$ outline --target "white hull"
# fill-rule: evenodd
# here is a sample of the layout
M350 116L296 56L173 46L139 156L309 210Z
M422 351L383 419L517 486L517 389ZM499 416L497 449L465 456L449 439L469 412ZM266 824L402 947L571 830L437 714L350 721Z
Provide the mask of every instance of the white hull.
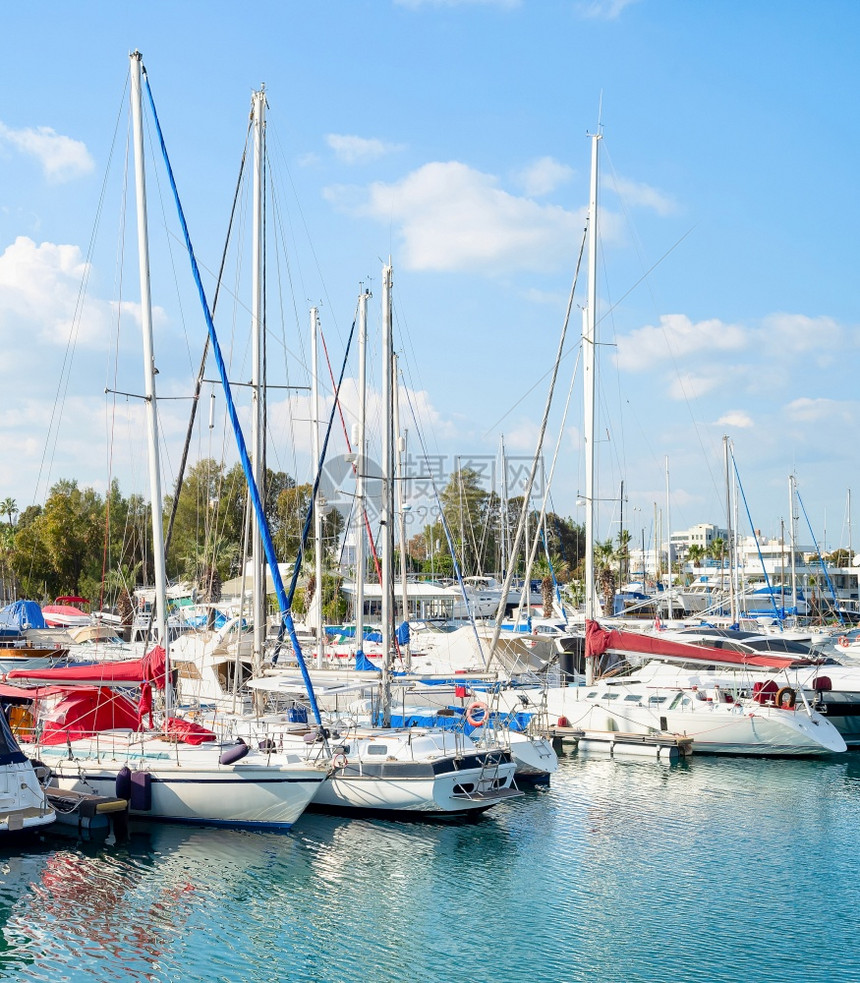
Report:
M55 821L55 812L46 799L35 774L32 764L27 760L0 765L0 834L19 832L45 826Z
M461 733L423 728L388 728L355 727L339 730L336 719L325 722L332 732L328 750L316 736L315 730L290 723L282 714L265 717L221 717L221 726L228 728L231 736L242 736L251 745L269 744L284 753L301 757L310 764L331 769L330 778L318 788L312 802L315 806L345 810L432 815L480 812L517 793L513 782L516 766L508 749L496 743L486 747Z
M172 744L150 737L120 733L39 749L43 762L51 768L59 788L112 796L117 794L117 777L124 767L149 778L139 780L149 786L149 808L135 803L135 789L132 793L130 815L174 822L279 830L288 830L303 813L326 776L326 770L300 760L296 755L252 752L234 764L219 764L222 746L214 742L197 746Z
M481 756L480 763L471 764L467 758L458 769L436 774L432 762L410 765L405 762L394 762L387 766L383 765L378 775L368 774L366 765L356 759L336 770L331 779L320 787L313 801L315 805L343 810L407 813L418 815L454 815L480 812L518 793L512 785L515 767L509 756L492 752Z
M663 731L693 738L695 754L705 753L760 756L813 756L846 751L845 742L832 725L818 714L807 712L805 708L787 709L741 703L714 703L701 700L692 692L653 689L632 683L598 688L598 697L588 698L596 689L587 686L551 689L547 691L546 704L550 719L565 717L572 728L639 733ZM657 704L652 701L664 698L666 702Z

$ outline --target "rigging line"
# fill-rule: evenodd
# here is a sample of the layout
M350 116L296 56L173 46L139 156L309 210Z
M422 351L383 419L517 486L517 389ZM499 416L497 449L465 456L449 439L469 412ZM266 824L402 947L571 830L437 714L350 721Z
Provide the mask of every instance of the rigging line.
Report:
M753 536L755 540L759 558L774 612L781 631L784 630L784 601L783 604L783 617L781 618L777 608L773 590L755 530L747 500L741 480L733 449L730 445L729 450L733 468ZM733 577L730 582L734 583Z
M553 367L547 370L495 423L482 434L482 438L489 436L546 378L551 375L557 373L559 362L565 358L575 349L571 350L557 357ZM578 280L587 240L588 226L587 221L583 231L579 254L577 259L573 281L573 286L570 292L564 319L565 331L570 318L573 304L575 286Z
M657 267L693 232L696 226L692 226L641 275L597 321L597 325L601 324ZM553 372L552 368L546 370L524 394L489 428L484 432L483 437L488 436ZM577 270L581 261L585 242L583 239ZM562 360L566 359L574 349L570 349L561 356Z
M48 434L37 474L33 503L39 500L39 489L49 447L51 448L49 460L52 466L58 442L60 424L71 378L75 350L82 319L82 312L92 268L96 240L106 196L107 181L113 159L126 94L129 84L127 79L119 107L108 159L105 169L85 260L83 274L80 281L61 367L61 372L49 421ZM48 481L46 476L45 495L47 497ZM54 431L53 445L50 435ZM50 475L51 465L46 474Z
M318 274L328 308L332 313L332 323L340 338L341 334L334 312L335 308L330 298L317 254L313 243L296 188L293 182L292 173L286 161L286 156L283 152L276 127L274 141L280 151L289 186L293 193L299 217L306 236L308 245Z
M189 421L183 446L168 524L165 536L165 554L169 550L184 479L186 465L196 418L210 344L210 340L207 333L198 370ZM216 283L212 306L212 315L216 311L226 262L247 155L248 142L251 126L250 121L245 140L229 222Z
M528 506L541 453L554 393L555 386L565 346L570 317L584 250L585 238L584 234L579 256L571 286L567 308L559 340L555 362L545 404L537 445L529 476L523 490L523 506L520 512L511 555L515 557L520 547L528 514ZM493 660L500 635L508 594L512 585L514 568L511 564L505 578L495 621L487 664L487 668Z
M816 551L822 570L833 600L837 602L837 595L828 572L826 564L823 557L800 494L795 484L795 495L800 505L807 523ZM840 624L845 625L845 620L838 604L834 604L839 620Z
M529 603L526 610L530 611L530 583L531 573L536 557L538 546L543 536L544 542L552 574L552 566L544 533L544 529L550 490L564 434L564 429L579 365L579 360L582 350L580 346L578 355L563 411L549 474L546 479L536 531L524 577L524 591L521 598L518 615L522 609L522 598L524 593L529 592Z
M382 584L382 574L379 556L377 550L376 544L373 538L367 508L362 509L365 530L370 543L373 560L379 584ZM348 434L344 416L341 405L341 400L336 400L348 453L352 453L351 441ZM320 325L320 334L325 358L333 386L335 382L324 334ZM353 476L357 474L357 463L353 460L352 465Z
M193 274L212 343L213 354L222 380L227 408L235 434L240 458L247 477L250 496L261 532L266 553L284 621L289 632L315 721L322 729L322 719L306 664L296 635L290 608L298 577L299 557L290 590L290 596L286 595L263 507L254 479L243 434L239 423L226 369L203 286L173 174L172 167L168 158L147 75L144 68L147 94L157 130L166 167L173 192ZM309 513L305 529L306 536L309 526ZM321 469L320 465L316 482L318 486ZM327 434L323 454L328 442Z
M123 170L123 184L117 254L117 269L115 273L115 279L118 302L116 308L115 333L113 339L113 350L108 352L107 369L108 381L113 383L112 389L116 390L118 383L118 374L122 301L122 286L124 282L124 268L127 209L129 161L129 142L127 133L125 158ZM112 487L113 475L114 437L116 425L117 401L115 393L110 402L109 423L106 419L106 436L108 488ZM105 529L100 594L100 609L104 608L104 581L111 563L110 548L110 495L106 505ZM111 379L110 370L111 361L113 365L113 374Z
M472 627L476 640L481 661L487 666L488 661L484 654L482 643L472 611L472 605L464 584L463 578L452 536L446 519L434 477L431 472L429 478L438 509L442 527L452 559L454 571L464 603L468 619ZM407 389L406 396L416 429L424 460L428 459L422 430L418 421L410 394Z

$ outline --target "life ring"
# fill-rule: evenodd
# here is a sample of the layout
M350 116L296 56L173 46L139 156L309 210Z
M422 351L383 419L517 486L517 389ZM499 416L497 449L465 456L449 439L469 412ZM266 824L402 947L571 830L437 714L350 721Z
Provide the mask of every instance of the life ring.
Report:
M484 725L487 721L489 717L489 707L485 702L479 701L473 701L466 707L465 714L466 721L473 727L479 727Z
M339 752L333 756L332 761L333 768L337 769L341 769L346 767L348 763L348 759L345 753Z
M786 686L778 690L775 697L775 704L778 708L789 709L794 709L796 702L796 692L792 687ZM784 703L784 697L787 697L787 702Z
M850 644L850 640L844 635L839 637L838 641L839 647L847 648Z

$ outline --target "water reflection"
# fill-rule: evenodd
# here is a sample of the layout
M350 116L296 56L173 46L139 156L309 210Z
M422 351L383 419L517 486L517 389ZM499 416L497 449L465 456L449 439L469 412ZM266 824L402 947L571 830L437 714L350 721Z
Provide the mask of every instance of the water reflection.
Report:
M552 784L494 810L476 824L428 825L305 816L289 836L142 824L132 827L128 841L120 845L37 843L0 856L0 977L33 980L303 980L324 982L520 980L524 974L543 981L782 980L785 974L773 952L792 951L794 975L807 981L860 979L858 956L844 943L856 878L855 833L860 817L860 755L825 761L742 761L701 757L677 765L564 756ZM813 951L807 942L812 922L816 941Z

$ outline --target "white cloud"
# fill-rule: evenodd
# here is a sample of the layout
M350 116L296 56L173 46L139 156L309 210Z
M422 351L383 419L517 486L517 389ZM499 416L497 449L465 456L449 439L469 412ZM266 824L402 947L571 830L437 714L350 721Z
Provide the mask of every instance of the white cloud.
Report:
M746 412L739 410L731 410L724 414L716 421L716 425L719 426L747 429L751 428L754 424L753 420Z
M19 236L0 256L0 342L19 343L23 336L37 343L64 347L70 340L86 348L107 349L115 332L117 304L80 293L89 276L89 268L77 246L44 242L38 245L29 237ZM121 314L140 325L140 303L127 301L121 304ZM168 320L163 309L155 305L152 320L157 327Z
M94 163L92 158L83 142L58 134L50 127L43 127L15 130L0 122L0 142L4 142L21 152L36 158L41 164L44 174L50 181L61 182L71 180L92 171Z
M819 364L826 364L833 359L833 353L838 353L845 344L843 329L831 318L823 316L813 317L798 314L776 313L764 318L762 322L762 341L767 343L768 349L777 354L786 352L791 354L811 351L816 354Z
M359 194L355 188L326 188L326 198L342 207L387 223L399 223L403 266L412 270L505 272L524 269L545 271L574 261L584 219L584 209L574 212L513 195L499 187L499 179L458 162L435 162L424 165L395 184L375 183ZM604 224L604 233L611 237L614 223L611 217Z
M788 417L793 421L806 423L825 422L834 423L837 419L843 422L856 422L857 416L857 404L852 402L835 400L827 398L818 398L800 397L788 403L785 408Z
M519 173L518 177L524 188L526 195L533 197L547 194L572 178L575 172L571 167L558 161L551 157L547 156L534 161Z
M374 138L367 138L351 135L330 134L326 135L326 142L340 160L349 164L368 162L389 154L403 149L402 145L390 144Z
M697 399L712 391L720 385L721 379L718 373L708 373L704 372L696 373L687 372L676 377L668 385L668 395L675 400Z
M646 184L606 174L603 179L605 186L611 189L629 205L651 209L659 215L668 215L677 210L677 205L671 197L656 189Z
M668 359L679 358L702 352L712 354L739 351L748 347L750 340L750 331L738 325L727 324L715 318L694 323L685 314L662 315L658 326L647 325L619 338L616 358L619 369L631 371L642 371Z

